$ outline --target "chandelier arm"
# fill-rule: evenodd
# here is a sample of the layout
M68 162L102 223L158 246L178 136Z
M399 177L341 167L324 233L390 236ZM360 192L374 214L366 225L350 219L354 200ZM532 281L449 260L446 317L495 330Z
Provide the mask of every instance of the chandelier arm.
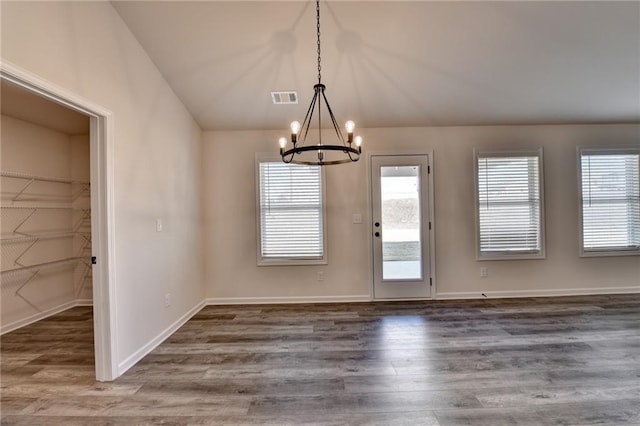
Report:
M356 157L352 157L352 151L348 150L346 151L345 151L351 162L355 162L359 160L360 156L360 155L359 151Z
M297 160L291 161L291 164L322 166L330 165L345 164L354 162L356 162L349 159L350 158L346 158L342 160L321 161L323 162L317 161L316 162L310 161L303 161Z
M306 146L301 146L294 148L288 150L283 153L284 156L289 155L293 153L300 153L310 151L316 151L320 149L329 151L333 151L350 152L354 154L359 155L359 151L352 147L347 147L339 145L321 145L323 146L315 145L310 145Z
M316 90L313 97L304 119L301 129L305 130L304 131L304 135L301 142L303 143L306 142L306 139L310 126L318 96L318 90Z
M303 146L290 149L282 154L283 158L290 155L291 160L286 163L312 165L324 165L343 164L358 161L360 155L359 151L351 147L345 147L337 145L326 145L322 146L315 145L311 146ZM350 155L342 160L320 161L315 161L295 160L293 155L309 151L316 151L320 149L330 151L338 151L350 153L355 155L355 158Z
M346 146L344 138L342 134L339 126L327 99L326 95L325 94L323 90L322 95L323 97L328 111L331 118L334 129L339 139L342 143L345 147Z
M287 151L281 155L282 157L282 159L285 164L289 164L293 162L293 157L294 159L295 152L292 152L290 158L289 156L289 160L287 162L286 156L289 151Z
M318 115L318 145L322 146L322 116L321 112L322 108L322 98L318 103L318 107L317 111ZM323 154L320 152L317 154L321 157ZM322 94L324 95L324 90L322 90ZM322 162L322 158L318 158L321 160Z

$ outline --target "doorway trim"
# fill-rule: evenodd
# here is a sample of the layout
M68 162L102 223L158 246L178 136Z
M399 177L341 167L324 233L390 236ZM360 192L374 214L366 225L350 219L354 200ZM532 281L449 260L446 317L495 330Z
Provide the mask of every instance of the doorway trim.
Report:
M436 286L435 238L436 234L434 179L435 175L434 170L434 165L433 150L398 150L396 151L371 151L367 153L367 201L368 211L371 212L373 207L372 190L372 157L377 156L399 156L426 155L428 159L428 166L430 169L428 181L428 190L430 199L428 201L429 216L431 219L431 226L429 242L429 261L431 284L430 297L426 298L414 298L406 300L434 300L437 293ZM368 226L369 231L367 241L369 249L369 266L370 296L372 301L382 301L386 300L397 301L404 299L376 299L374 292L375 280L373 270L374 266L373 239L373 219L369 213L370 220Z
M113 152L113 116L112 112L3 59L0 59L0 77L30 92L88 116L90 120L90 148L92 235L92 255L97 258L97 263L93 267L93 300L95 364L96 380L101 381L112 381L118 376L117 361L117 329L115 301L114 193Z

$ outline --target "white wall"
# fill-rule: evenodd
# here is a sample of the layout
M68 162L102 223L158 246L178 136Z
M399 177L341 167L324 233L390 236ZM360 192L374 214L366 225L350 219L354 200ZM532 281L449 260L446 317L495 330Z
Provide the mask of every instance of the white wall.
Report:
M117 362L121 364L150 342L203 299L201 244L200 163L201 131L109 2L6 2L2 1L2 58L113 112L114 133L115 277ZM164 233L155 233L156 217L164 221ZM164 293L172 293L172 306L164 308Z
M480 297L480 292L491 292L495 295L584 293L604 291L640 290L640 257L578 258L578 203L576 161L576 146L584 145L640 144L640 125L567 125L563 126L509 126L364 129L365 151L434 150L436 288L439 297ZM257 131L253 132L204 132L204 161L212 166L205 168L204 183L206 284L208 297L216 299L292 298L315 299L338 297L371 297L371 283L369 259L369 210L367 198L367 166L365 158L356 164L327 167L328 241L329 264L325 266L256 267L256 244L254 152L277 152L277 138L282 132ZM545 260L501 261L476 261L474 205L473 148L540 147L544 148L547 256ZM364 225L351 224L352 213L363 213ZM489 267L489 278L479 278L480 266ZM324 282L315 281L318 270L324 270Z

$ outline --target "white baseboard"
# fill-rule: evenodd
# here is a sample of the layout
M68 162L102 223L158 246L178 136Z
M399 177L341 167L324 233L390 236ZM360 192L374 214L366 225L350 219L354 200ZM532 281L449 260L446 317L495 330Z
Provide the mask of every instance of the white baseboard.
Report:
M205 304L205 302L201 301L167 328L138 350L118 364L118 371L117 376L119 377L138 362L145 356L152 351L182 326L198 312L200 311Z
M580 296L589 295L617 294L640 293L640 286L635 286L631 287L588 288L570 289L551 289L529 290L507 291L464 292L437 293L433 299L473 299L496 298L515 298L538 297Z
M313 303L344 303L369 302L372 300L370 295L356 295L352 296L319 296L297 297L243 297L221 298L208 298L203 302L207 305L229 305L252 304L290 304Z
M89 306L93 305L93 301L90 299L77 299L64 303L60 305L32 315L28 317L18 320L0 327L0 335L7 333L31 324L74 307L77 306Z

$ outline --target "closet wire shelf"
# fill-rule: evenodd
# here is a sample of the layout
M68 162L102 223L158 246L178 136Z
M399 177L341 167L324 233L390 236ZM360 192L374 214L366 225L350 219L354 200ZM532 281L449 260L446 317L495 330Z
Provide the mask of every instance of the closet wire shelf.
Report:
M91 279L91 240L90 227L91 209L72 205L83 196L88 197L90 193L90 182L74 179L42 176L16 172L0 171L0 176L4 178L27 180L27 182L9 193L3 191L2 197L3 201L2 211L28 211L13 227L8 235L3 235L0 241L2 246L13 244L17 245L26 244L24 249L18 250L19 254L13 259L13 265L7 269L0 271L3 283L9 280L21 278L14 294L36 309L40 309L22 295L20 291L40 274L55 269L81 266L81 278L76 293L76 298L80 295L87 281ZM39 241L77 237L82 238L79 249L74 256L25 265L20 261ZM65 209L73 213L80 212L80 217L73 222L70 229L47 232L22 231L22 229L38 211L64 211ZM43 201L50 204L42 204L42 194L33 194L29 197L27 191L38 182L56 184L71 185L70 195L48 194ZM4 204L8 200L10 205Z

